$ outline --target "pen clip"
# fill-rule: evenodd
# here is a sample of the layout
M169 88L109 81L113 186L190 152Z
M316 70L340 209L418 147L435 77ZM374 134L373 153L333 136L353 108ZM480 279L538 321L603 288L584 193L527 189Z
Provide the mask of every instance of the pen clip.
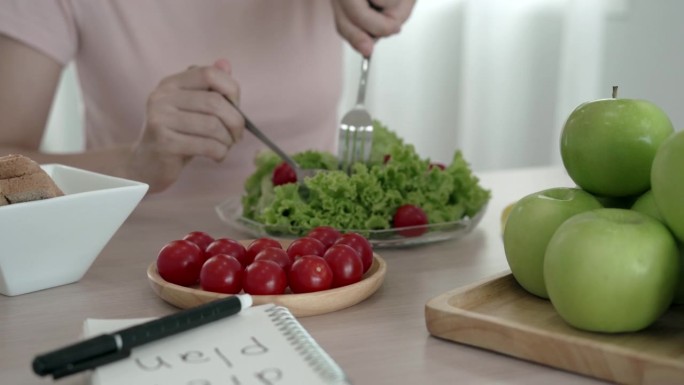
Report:
M130 355L130 350L123 350L105 355L92 358L78 362L70 364L55 370L51 373L54 380L73 374L91 369L125 358Z

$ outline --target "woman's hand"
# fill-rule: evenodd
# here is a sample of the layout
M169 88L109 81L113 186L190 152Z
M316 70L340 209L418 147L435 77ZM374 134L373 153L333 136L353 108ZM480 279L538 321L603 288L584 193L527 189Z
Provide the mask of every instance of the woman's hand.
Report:
M350 45L364 56L369 57L373 50L375 39L392 35L398 33L404 23L409 17L414 6L416 0L332 0L337 30L342 37L348 41Z
M232 146L242 138L244 127L244 119L225 98L238 104L240 92L238 84L231 74L229 63L225 60L218 60L213 66L191 67L185 71L164 78L150 95L147 102L145 126L142 135L134 146L127 168L128 177L148 183L152 192L162 191L175 182L187 162L195 156L204 156L219 162L223 160Z

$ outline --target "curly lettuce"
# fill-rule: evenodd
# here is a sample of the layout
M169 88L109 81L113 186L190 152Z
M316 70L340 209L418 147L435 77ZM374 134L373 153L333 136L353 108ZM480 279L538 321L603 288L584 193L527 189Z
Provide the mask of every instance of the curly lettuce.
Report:
M254 173L249 176L245 183L245 194L242 198L243 210L243 216L253 219L257 219L257 214L261 212L272 203L274 196L274 187L272 181L272 175L274 170L283 160L275 153L267 150L260 153L256 156L255 161L256 169ZM292 155L293 159L304 169L323 169L332 170L337 169L338 161L334 155L329 153L313 151L306 151Z
M455 152L451 163L443 170L437 167L430 167L430 160L421 158L411 144L405 144L397 135L375 120L371 159L368 164L356 163L350 175L337 169L337 159L331 154L311 151L295 154L295 160L305 168L315 168L331 170L314 176L305 180L307 194L302 194L298 184L289 184L273 187L271 180L272 172L281 161L274 153L261 153L256 160L257 169L246 182L243 200L243 215L268 226L289 229L294 235L306 229L322 225L358 231L386 229L391 228L393 215L397 208L404 204L411 204L421 207L426 213L430 223L444 223L475 215L488 201L491 193L479 185L479 180L472 172L460 151Z

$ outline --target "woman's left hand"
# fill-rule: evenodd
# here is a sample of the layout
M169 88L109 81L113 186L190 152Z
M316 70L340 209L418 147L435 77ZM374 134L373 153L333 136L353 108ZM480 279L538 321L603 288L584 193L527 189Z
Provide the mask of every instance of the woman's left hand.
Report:
M373 50L375 39L399 33L403 24L409 17L415 4L415 0L331 0L334 12L337 31L356 50L366 57L370 56Z

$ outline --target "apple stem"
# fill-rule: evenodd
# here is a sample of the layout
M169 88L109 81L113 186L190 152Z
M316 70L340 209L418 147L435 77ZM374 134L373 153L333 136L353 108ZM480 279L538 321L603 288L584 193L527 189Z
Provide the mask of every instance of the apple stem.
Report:
M618 86L613 86L612 89L612 98L617 98L617 94Z

